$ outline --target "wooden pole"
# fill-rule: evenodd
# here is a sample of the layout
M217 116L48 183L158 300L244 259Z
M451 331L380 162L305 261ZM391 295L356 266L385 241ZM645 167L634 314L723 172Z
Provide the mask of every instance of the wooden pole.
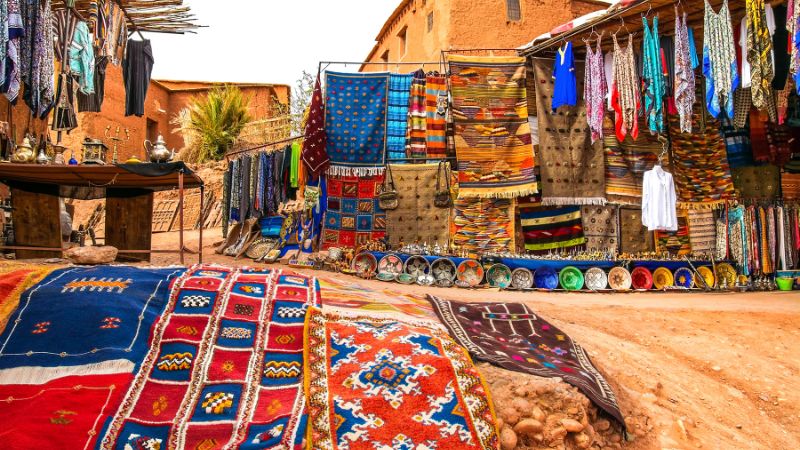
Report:
M183 233L184 223L184 172L182 168L179 172L178 180L179 186L179 234L180 256L180 264L184 266L184 237Z
M198 251L199 255L198 259L198 263L202 264L203 258L203 231L205 219L203 216L204 206L204 185L200 185L200 217L199 240L199 246Z

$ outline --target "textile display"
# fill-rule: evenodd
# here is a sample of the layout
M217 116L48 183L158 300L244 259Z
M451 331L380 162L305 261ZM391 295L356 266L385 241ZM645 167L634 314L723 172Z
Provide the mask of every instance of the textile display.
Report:
M642 214L642 222L651 231L659 230L670 231L676 231L678 226L676 208L677 201L674 182L672 174L663 170L659 164L644 174L643 181Z
M696 255L704 254L707 255L712 255L716 247L716 223L713 210L688 210L688 222L689 236L692 253Z
M777 166L771 165L764 165L762 166L751 166L734 169L733 174L733 181L740 198L745 199L776 199L779 193L778 191L781 184L780 176L780 170Z
M384 175L355 177L351 176L339 176L329 175L327 181L327 209L324 219L321 246L323 250L333 247L346 247L353 248L375 239L381 239L385 236L386 228L386 216L384 211L380 208L377 195L378 189L383 183Z
M549 207L520 208L520 216L526 250L532 252L538 252L582 246L586 243L581 218L581 207L577 206L559 208Z
M176 282L170 295L166 314L153 330L152 346L115 416L104 431L100 449L135 448L272 448L301 449L305 434L304 399L302 390L303 332L306 308L319 303L316 281L312 278L278 270L234 269L217 266L200 265L192 268Z
M396 74L392 73L389 78L389 90L387 106L387 115L386 142L387 156L390 161L406 158L406 137L408 121L409 101L410 90L413 77L413 74Z
M554 94L551 103L551 110L554 111L563 106L575 106L577 101L577 92L573 48L572 42L567 41L562 46L558 48L552 75L554 82Z
M326 91L325 128L327 136L327 153L331 161L327 174L334 175L354 175L361 176L382 174L386 151L386 119L389 78L389 73L341 73L328 71L326 75Z
M625 254L635 254L639 253L652 252L655 247L653 233L648 231L647 227L643 226L641 209L630 207L621 207L619 212L620 222L620 253Z
M657 253L668 253L680 256L687 255L692 252L691 242L689 237L688 218L688 210L678 210L677 215L678 227L676 231L654 231L655 248Z
M127 45L127 49L123 63L123 78L126 95L125 116L135 115L138 117L144 116L144 105L150 81L152 70L154 63L154 59L150 40L144 40L140 41L129 39Z
M629 135L620 143L614 132L614 122L609 117L604 121L605 136L603 141L605 156L605 172L606 194L608 201L620 204L631 205L640 205L642 197L643 177L645 172L652 169L658 162L658 156L663 148L656 135L644 133L634 141ZM664 170L669 171L669 159L665 157L661 163ZM640 118L640 124L642 128L646 127L644 120Z
M592 145L586 114L585 102L581 98L575 107L562 108L556 113L550 113L549 103L553 93L553 83L551 79L553 61L534 57L533 61L537 90L536 94L539 129L539 140L540 162L541 178L542 200L544 205L590 205L605 204L605 185L603 140L598 140ZM583 92L584 66L578 62L575 66L579 92Z
M800 173L794 173L784 170L781 174L781 189L782 195L785 200L800 200Z
M0 334L4 331L10 316L17 308L23 292L40 281L59 266L47 267L15 263L0 265Z
M726 149L728 163L730 168L733 169L749 165L753 165L753 158L749 127L736 127L730 119L723 117L720 121L720 131L723 137Z
M9 320L10 325L0 336L0 383L42 383L60 376L133 371L147 350L149 329L164 310L170 282L184 271L177 268L157 269L120 266L100 266L87 268L73 267L56 270L23 294L17 311Z
M576 387L596 405L616 420L625 429L625 423L613 391L603 376L593 364L585 350L565 333L539 316L522 303L462 303L429 296L435 311L450 332L451 336L475 358L509 370L549 378L557 377Z
M104 422L112 416L133 377L131 373L118 373L116 374L73 376L62 377L43 384L0 384L0 396L3 400L3 406L0 410L0 420L3 424L4 447L14 449L94 449Z
M312 308L308 313L305 343L305 385L308 402L310 443L313 449L346 449L359 450L415 448L494 449L500 446L494 422L494 413L488 391L467 352L443 331L394 320L369 317L344 317Z
M426 129L427 116L426 109L426 78L424 70L420 69L412 75L412 80L409 93L409 103L408 118L406 140L406 156L410 158L416 158L425 159L427 154Z
M586 250L589 252L598 252L616 255L618 248L618 212L617 207L611 206L583 206L581 210L581 216L583 229L583 233L586 239Z
M426 154L427 158L441 159L447 157L446 126L446 116L448 104L447 83L446 77L438 74L430 74L426 76L426 100L425 104L426 118Z
M469 57L457 55L449 55L450 86L453 99L453 116L455 128L455 141L458 165L459 197L510 198L537 193L537 187L534 172L534 160L527 106L525 57Z
M332 279L319 278L320 295L323 311L343 314L368 315L372 317L385 318L406 319L411 318L416 321L429 321L428 327L436 327L441 325L429 302L410 294L403 294L388 289L378 290L362 286L358 282L347 279Z
M316 78L304 132L304 138L302 146L302 159L308 168L313 178L316 178L327 170L330 162L326 149L327 143L327 137L325 129L325 106L322 95L322 91L320 83L320 75L318 74Z
M510 251L514 249L514 210L512 201L507 199L483 199L479 198L465 199L458 198L454 201L453 238L453 243L458 247L471 252L499 252Z
M386 233L392 246L397 246L400 242L409 243L419 242L433 245L437 243L446 248L449 240L449 230L450 208L439 208L434 205L439 164L400 165L394 164L391 168L395 186L398 193L398 205L396 209L386 211Z
M703 121L700 116L702 105L697 103L693 122L692 133L680 133L680 122L677 116L669 116L669 124L672 142L672 157L674 177L678 193L679 208L713 208L736 196L726 153L726 148L720 133L719 122L710 118Z

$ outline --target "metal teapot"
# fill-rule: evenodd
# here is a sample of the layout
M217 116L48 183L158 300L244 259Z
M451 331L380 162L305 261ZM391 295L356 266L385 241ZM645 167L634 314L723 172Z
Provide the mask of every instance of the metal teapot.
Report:
M29 163L34 161L35 155L29 137L25 137L22 143L16 146L15 150L11 157L11 161L15 163Z
M159 135L155 143L148 140L144 140L144 147L147 157L150 161L155 163L168 162L174 158L174 150L169 150L166 146L162 135Z

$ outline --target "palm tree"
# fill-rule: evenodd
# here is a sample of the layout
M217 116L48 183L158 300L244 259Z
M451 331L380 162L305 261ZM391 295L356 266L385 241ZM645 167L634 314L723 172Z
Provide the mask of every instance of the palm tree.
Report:
M198 97L193 100L188 107L188 113L175 119L180 125L179 130L190 137L186 154L181 156L184 161L200 163L208 161L216 161L222 159L227 151L235 141L243 129L252 119L248 112L250 99L244 96L241 90L235 86L226 85L222 87L215 87L204 97Z

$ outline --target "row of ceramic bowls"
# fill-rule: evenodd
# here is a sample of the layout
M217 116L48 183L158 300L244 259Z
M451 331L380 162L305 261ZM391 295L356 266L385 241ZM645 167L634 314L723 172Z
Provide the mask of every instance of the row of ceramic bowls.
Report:
M714 272L711 267L703 266L697 268L697 274L687 267L679 268L673 272L662 266L653 271L641 266L629 271L623 267L613 267L607 272L598 266L583 271L573 266L563 267L560 271L547 267L533 271L523 268L511 269L503 264L494 264L486 268L477 260L467 259L457 265L445 256L430 262L422 256L412 256L404 261L398 254L387 254L378 261L372 253L364 252L355 257L352 264L352 270L362 277L411 284L468 287L475 287L485 282L489 286L504 289L529 289L533 288L549 290L562 289L572 291L584 289L595 291L611 289L623 291L633 289L637 290L666 289L674 287L688 289L695 287L701 288L715 286L717 279L732 287L736 281L736 270L727 263L716 264Z

